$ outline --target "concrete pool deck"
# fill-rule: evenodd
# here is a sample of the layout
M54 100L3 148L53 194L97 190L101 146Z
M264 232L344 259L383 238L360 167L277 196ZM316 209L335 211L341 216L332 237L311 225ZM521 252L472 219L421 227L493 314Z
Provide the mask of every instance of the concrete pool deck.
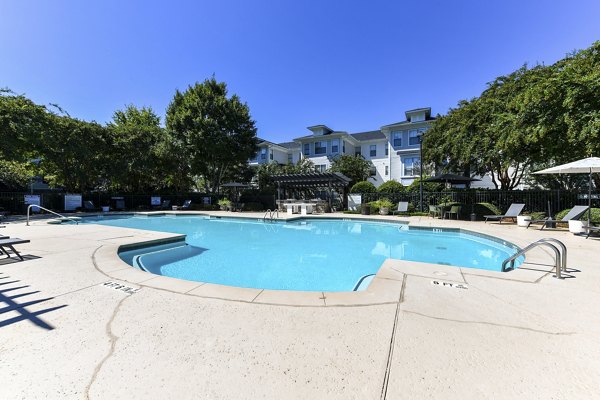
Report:
M0 230L0 234L32 240L30 244L19 246L27 261L0 260L0 338L0 399L131 399L144 398L205 399L304 398L319 399L508 398L545 398L576 399L600 397L600 239L585 239L561 230L528 230L508 224L439 220L425 217L387 218L407 221L413 226L458 227L498 237L523 247L541 237L556 237L570 249L567 279L552 278L552 257L540 248L528 253L527 262L520 270L502 273L442 266L431 267L402 261L388 260L374 280L372 294L279 292L232 288L151 275L123 265L115 253L119 245L161 239L171 234L95 225L49 225L40 220L29 226L15 222ZM263 213L242 213L245 217L262 218ZM213 215L241 216L237 213L217 212Z

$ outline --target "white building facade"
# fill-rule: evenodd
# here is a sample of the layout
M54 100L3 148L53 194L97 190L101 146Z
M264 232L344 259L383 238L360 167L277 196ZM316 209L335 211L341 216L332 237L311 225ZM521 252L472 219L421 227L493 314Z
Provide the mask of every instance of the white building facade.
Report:
M420 136L428 130L434 119L431 115L431 108L420 108L405 112L406 120L392 124L386 125L377 130L357 133L349 133L345 131L336 131L325 125L317 125L309 127L310 135L299 137L290 142L276 144L265 140L260 140L258 153L255 159L250 160L250 165L257 166L264 163L275 162L281 164L296 163L303 158L307 158L314 163L316 172L324 172L329 168L336 157L343 155L360 155L373 164L372 177L369 179L376 187L390 180L395 180L405 185L410 185L419 174L420 158L419 146Z

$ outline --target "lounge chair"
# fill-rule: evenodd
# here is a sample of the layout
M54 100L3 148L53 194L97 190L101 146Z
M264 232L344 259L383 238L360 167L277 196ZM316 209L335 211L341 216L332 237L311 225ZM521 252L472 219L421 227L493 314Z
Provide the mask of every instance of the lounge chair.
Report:
M546 227L552 224L563 223L568 223L569 220L573 220L578 219L588 210L589 206L574 206L561 220L557 220L548 218L539 220L533 220L529 222L527 228L532 224L538 223L542 223L541 231Z
M178 207L179 210L185 210L189 209L192 203L192 200L185 200L185 201L182 206Z
M97 211L101 210L100 208L96 207L92 201L84 201L83 206L83 210L86 211Z
M525 206L525 204L521 203L512 203L507 211L502 215L485 215L484 217L486 223L490 219L495 220L499 220L499 223L502 223L502 220L509 218L516 219L518 217Z
M590 234L593 233L600 233L600 227L596 226L591 226L587 228L588 230L586 237L586 239L589 238Z
M5 254L8 258L12 258L8 250L12 251L12 253L18 256L20 260L24 260L20 253L13 247L16 245L30 242L30 240L25 240L17 238L7 238L5 239L0 239L0 254Z
M393 214L400 213L406 213L408 210L408 202L400 202L399 201L397 210L393 211Z
M171 200L163 200L162 205L161 203L160 209L165 210L169 209L171 204Z

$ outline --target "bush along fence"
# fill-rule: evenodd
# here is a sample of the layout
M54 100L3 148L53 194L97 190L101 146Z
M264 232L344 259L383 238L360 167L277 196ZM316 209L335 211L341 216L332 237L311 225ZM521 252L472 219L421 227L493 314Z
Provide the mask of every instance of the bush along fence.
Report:
M169 194L126 194L93 192L93 193L82 193L82 201L91 201L95 207L109 206L111 210L120 209L135 211L152 210L160 207L156 205L152 205L152 197L159 197L161 203L165 200L169 200L172 206L177 205L181 206L187 200L191 200L192 204L191 209L199 210L208 209L214 209L219 197L216 195L199 193ZM26 198L31 193L25 192L0 192L0 211L12 214L25 214L27 209ZM65 197L66 193L60 192L45 192L41 193L35 192L33 196L39 196L39 205L54 211L65 211Z
M578 205L588 205L588 191L544 190L514 190L510 191L488 190L483 191L469 190L457 190L453 191L432 192L423 192L423 211L427 212L430 205L457 203L461 205L461 217L466 218L473 212L479 215L489 207L481 207L482 203L490 204L502 212L506 211L511 203L525 203L524 213L548 213L548 206L553 216L560 211ZM361 201L363 204L385 198L390 200L396 206L399 201L409 201L410 208L418 211L420 202L420 192L412 192L390 193L363 193ZM600 207L600 193L592 193L592 207Z

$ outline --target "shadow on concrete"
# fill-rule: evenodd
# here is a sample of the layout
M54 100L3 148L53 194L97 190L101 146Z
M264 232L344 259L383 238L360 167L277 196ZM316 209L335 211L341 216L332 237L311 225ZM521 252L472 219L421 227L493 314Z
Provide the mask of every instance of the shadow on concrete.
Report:
M26 320L43 329L50 330L54 330L53 326L38 316L66 307L67 305L56 306L36 311L31 311L26 308L53 299L53 297L37 299L26 299L30 301L20 302L15 300L36 294L40 291L31 291L23 293L11 293L22 289L26 289L30 287L29 285L19 285L20 280L10 280L10 276L0 273L0 328L22 321ZM13 316L16 312L18 315L3 319L3 315L10 312ZM9 279L7 282L5 279Z
M20 260L17 255L11 255L11 257L7 257L3 254L2 253L3 258L0 258L0 266L10 264L23 262L31 260L40 259L41 257L33 255L26 254L21 254L24 260Z

